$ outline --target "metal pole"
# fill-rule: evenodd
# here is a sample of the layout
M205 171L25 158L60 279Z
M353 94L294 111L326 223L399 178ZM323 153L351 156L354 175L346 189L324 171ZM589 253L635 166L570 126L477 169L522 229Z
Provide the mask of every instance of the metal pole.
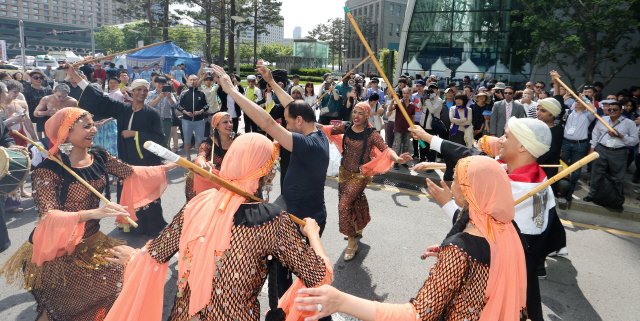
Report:
M93 13L90 13L89 16L91 20L91 42L92 58L95 58L96 55L95 50L95 39L94 26L94 22Z
M236 44L237 50L237 65L236 70L238 77L240 74L240 30L238 29L236 29L237 37L236 36L237 46ZM236 26L237 28L237 23Z
M22 71L26 73L26 65L25 67L26 61L25 51L24 34L24 27L23 20L19 20L20 43L22 62Z

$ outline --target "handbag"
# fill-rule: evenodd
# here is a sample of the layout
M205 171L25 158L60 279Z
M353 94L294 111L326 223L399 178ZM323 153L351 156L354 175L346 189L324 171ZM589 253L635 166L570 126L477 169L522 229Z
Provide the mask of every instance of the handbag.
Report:
M439 117L434 116L436 115L431 114L432 118L431 124L432 132L433 130L435 136L442 135L440 134L445 134L447 131L446 127Z
M329 107L322 107L320 110L320 114L323 115L329 113Z

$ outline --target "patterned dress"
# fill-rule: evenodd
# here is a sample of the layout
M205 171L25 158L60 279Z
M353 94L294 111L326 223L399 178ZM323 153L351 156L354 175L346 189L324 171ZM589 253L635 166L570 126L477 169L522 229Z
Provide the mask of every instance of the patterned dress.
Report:
M371 177L367 177L361 174L360 167L371 160L371 153L374 146L381 151L385 151L389 147L385 144L383 139L375 129L371 127L367 127L363 132L359 133L354 132L351 128L351 123L336 125L331 130L332 135L344 134L342 159L339 176L339 226L340 232L347 236L356 236L357 231L364 229L370 220L368 201L364 193L367 184L371 182Z
M222 148L216 143L214 143L211 137L209 137L200 145L197 157L201 157L207 161L212 161L215 170L220 170L222 162L227 151L227 149ZM189 172L185 179L185 190L186 202L188 203L196 194L194 187L194 172ZM212 158L212 146L215 146L213 154L213 161ZM236 138L240 135L237 135L233 138Z
M106 262L102 257L113 257L105 251L109 248L125 243L109 237L100 232L100 220L90 220L85 222L83 239L73 252L44 263L41 268L31 261L33 246L32 242L33 232L26 243L10 258L0 272L7 276L8 283L19 280L22 286L33 294L37 303L38 316L45 312L49 320L67 320L82 321L103 320L116 298L122 286L123 266ZM40 219L46 219L47 213L52 210L71 212L99 208L100 199L52 160L46 159L32 172L33 195ZM123 180L133 173L133 167L122 162L108 153L105 149L98 146L89 150L93 157L93 163L89 166L81 168L72 168L75 172L99 192L108 191L107 175L111 174ZM64 154L63 161L70 167L68 157Z
M179 276L179 280L187 285L177 293L170 316L168 320L213 320L260 320L260 308L258 297L268 274L267 264L269 259L278 260L295 273L308 288L321 285L326 273L325 262L305 241L299 233L297 227L290 219L287 213L282 211L280 207L274 204L254 203L247 203L240 206L234 217L229 249L221 257L213 281L214 285L209 304L194 316L190 318L188 314L190 293L188 275ZM157 263L164 263L170 260L172 256L178 252L183 223L183 211L180 211L157 239L148 242L147 249Z

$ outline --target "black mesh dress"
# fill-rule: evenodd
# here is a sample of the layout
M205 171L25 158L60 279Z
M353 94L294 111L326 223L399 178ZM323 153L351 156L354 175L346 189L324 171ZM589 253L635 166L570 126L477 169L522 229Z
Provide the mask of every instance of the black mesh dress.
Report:
M73 252L44 263L42 268L31 262L33 250L32 237L8 260L3 270L9 282L20 281L22 286L33 294L36 300L38 317L45 312L49 320L65 320L84 321L103 320L116 298L122 286L123 266L116 264L109 264L102 257L112 257L106 249L125 243L106 236L100 231L100 220L90 220L85 223L83 239ZM33 195L40 219L45 219L49 211L56 210L71 212L99 208L100 199L54 161L46 159L32 172ZM103 147L97 146L90 150L93 160L92 164L86 167L72 169L81 177L97 190L101 192L108 188L107 174L113 175L122 180L133 174L133 167L122 162L110 154ZM71 168L67 155L61 155L67 166Z
M296 274L304 283L306 287L320 286L326 274L325 263L303 239L295 225L281 208L274 204L248 203L240 206L234 217L229 249L223 254L213 279L214 286L209 304L190 319L188 312L190 289L187 275L178 276L178 284L186 283L182 290L177 293L169 320L216 320L259 320L261 311L258 297L268 273L267 264L269 259L277 259ZM183 222L183 209L157 238L148 243L147 250L158 263L165 263L178 251ZM212 253L211 260L215 259Z

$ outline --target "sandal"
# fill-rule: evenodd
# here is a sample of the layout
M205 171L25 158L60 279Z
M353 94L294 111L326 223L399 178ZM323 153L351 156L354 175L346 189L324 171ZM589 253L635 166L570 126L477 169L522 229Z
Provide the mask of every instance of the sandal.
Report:
M349 254L345 252L344 257L344 261L347 262L353 260L357 252L358 248L358 244L356 244L355 248L351 248L347 247L347 250L351 250L354 251L353 253Z
M356 239L364 237L363 236L362 234L363 230L357 230L356 233L355 237ZM348 236L344 236L344 240L348 240Z

